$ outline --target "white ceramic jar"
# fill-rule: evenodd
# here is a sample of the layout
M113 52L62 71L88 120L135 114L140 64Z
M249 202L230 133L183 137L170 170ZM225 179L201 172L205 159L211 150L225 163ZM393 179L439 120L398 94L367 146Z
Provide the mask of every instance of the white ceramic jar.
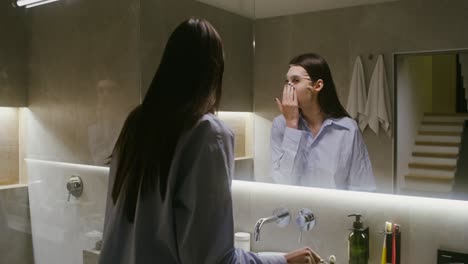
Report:
M235 232L234 247L236 248L240 248L246 251L250 251L250 233L244 232L237 232L236 234Z

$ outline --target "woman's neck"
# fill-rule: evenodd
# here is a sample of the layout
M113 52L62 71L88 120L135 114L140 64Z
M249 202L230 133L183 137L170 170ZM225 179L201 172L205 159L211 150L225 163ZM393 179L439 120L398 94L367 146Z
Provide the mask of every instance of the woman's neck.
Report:
M325 119L325 117L318 104L313 104L311 105L304 108L302 108L302 115L305 120L308 124L309 127L312 131L314 135L317 134Z

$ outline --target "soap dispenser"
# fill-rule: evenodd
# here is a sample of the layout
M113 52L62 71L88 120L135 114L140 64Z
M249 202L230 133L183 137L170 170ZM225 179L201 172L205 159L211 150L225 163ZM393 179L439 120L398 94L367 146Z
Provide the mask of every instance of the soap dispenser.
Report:
M348 237L348 254L349 264L367 264L369 256L369 228L364 228L364 224L361 220L362 214L351 214L347 217L355 217L353 224L352 230Z

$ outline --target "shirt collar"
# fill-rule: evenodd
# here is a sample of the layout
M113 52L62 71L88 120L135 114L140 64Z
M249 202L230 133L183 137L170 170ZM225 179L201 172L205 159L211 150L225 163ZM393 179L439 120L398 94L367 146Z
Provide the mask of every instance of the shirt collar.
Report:
M330 121L330 124L333 124L344 128L348 130L350 130L352 129L351 124L347 119L346 117L341 117L343 118L332 118L326 119L326 121Z
M326 118L322 124L322 128L323 126L324 128L331 125L336 125L344 128L348 130L351 130L350 124L347 124L350 122L346 122L346 118L342 117L344 118ZM302 114L303 113L300 113L300 117L302 124L303 122L304 127L308 128L308 124L307 122L304 118Z

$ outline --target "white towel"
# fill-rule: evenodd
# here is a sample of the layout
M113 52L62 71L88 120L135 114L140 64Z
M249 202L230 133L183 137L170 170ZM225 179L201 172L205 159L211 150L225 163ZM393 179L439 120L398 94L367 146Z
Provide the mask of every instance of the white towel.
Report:
M378 135L379 133L379 125L385 130L386 134L390 137L392 136L391 125L391 108L388 87L386 72L383 57L383 55L379 55L377 61L375 68L372 74L371 79L369 86L369 91L366 105L365 110L365 115L370 128Z
M363 116L365 109L367 99L367 95L365 79L363 67L362 62L360 56L358 56L355 61L350 86L350 88L347 105L346 109L350 116L356 120L357 120L361 131L363 131L367 125L367 119Z

